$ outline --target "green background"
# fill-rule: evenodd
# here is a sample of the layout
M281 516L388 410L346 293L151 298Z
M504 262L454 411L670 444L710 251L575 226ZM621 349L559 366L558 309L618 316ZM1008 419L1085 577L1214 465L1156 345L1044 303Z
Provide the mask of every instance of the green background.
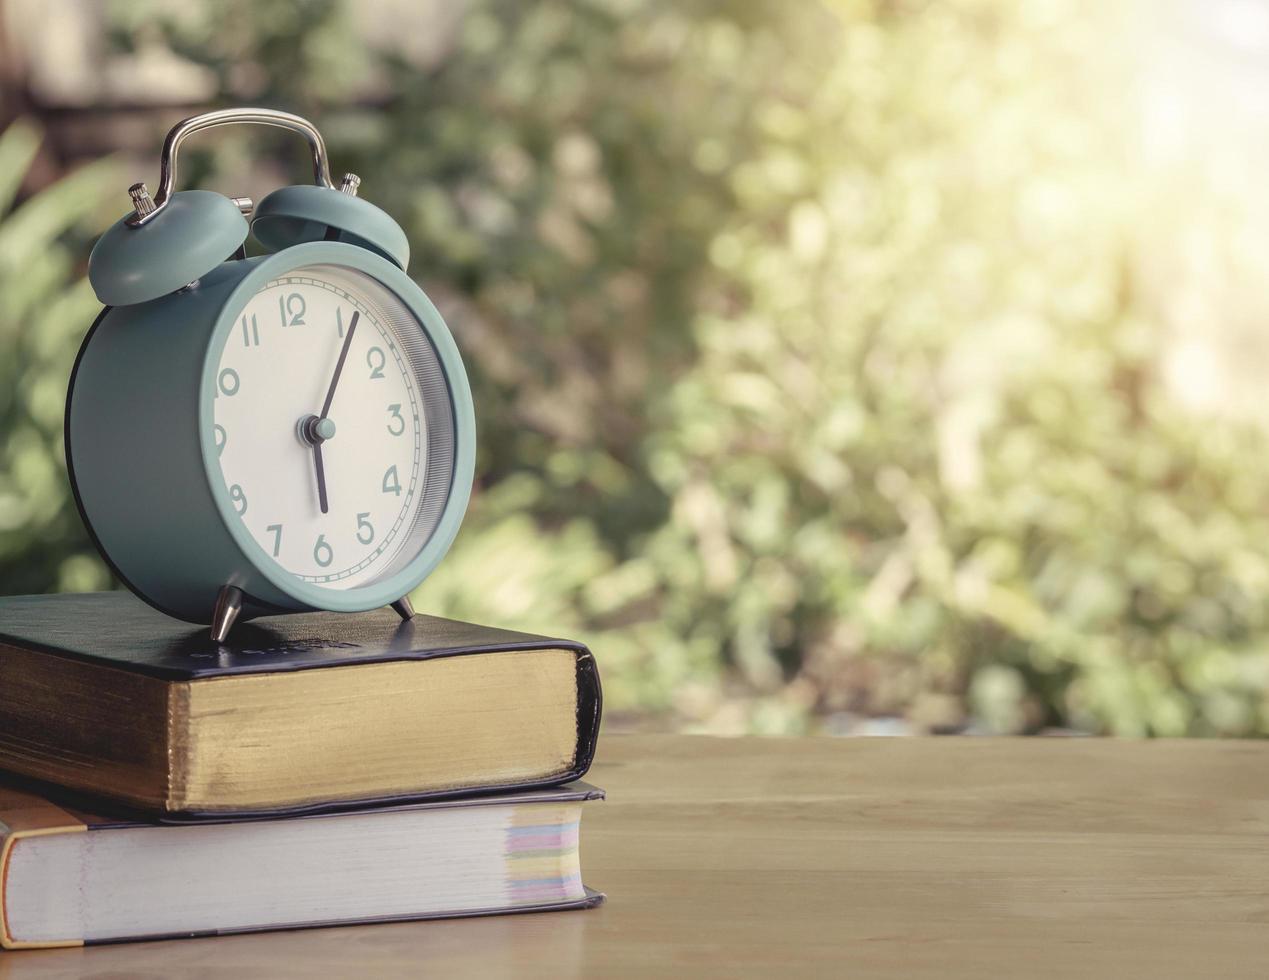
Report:
M305 114L327 135L336 172L358 172L363 194L402 222L413 246L410 272L442 309L470 367L481 439L473 504L453 552L413 598L422 611L578 636L598 653L613 726L721 731L1076 731L1166 735L1251 735L1269 731L1269 456L1258 394L1264 332L1254 287L1269 261L1238 167L1241 124L1189 102L1230 84L1216 34L1208 47L1212 69L1172 89L1166 21L1129 5L1064 2L845 2L561 0L443 4L394 39L355 5L330 2L99 5L101 64L133 65L157 52L196 69L205 95L190 105L43 102L32 80L9 72L0 140L0 593L108 588L69 499L61 445L62 399L77 343L97 310L82 273L92 238L126 210L126 185L156 178L160 138L175 119L210 106L259 103ZM307 181L304 153L281 135L197 137L181 184L260 196L277 183Z

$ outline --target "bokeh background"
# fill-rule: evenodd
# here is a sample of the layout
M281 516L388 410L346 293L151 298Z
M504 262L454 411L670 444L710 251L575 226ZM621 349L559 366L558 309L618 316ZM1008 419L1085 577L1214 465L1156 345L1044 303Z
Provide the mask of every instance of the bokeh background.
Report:
M67 375L97 305L82 276L93 238L128 209L126 185L156 178L160 139L175 120L210 107L256 103L303 113L325 132L336 170L360 173L363 195L399 218L413 241L412 273L444 311L470 364L481 432L477 493L454 552L413 598L422 611L586 638L602 660L611 727L743 732L1054 732L1239 736L1269 733L1269 199L1269 4L1258 0L351 0L0 0L0 593L111 588L70 502L60 433ZM182 183L258 198L277 184L310 180L301 142L260 130L227 130L194 140Z

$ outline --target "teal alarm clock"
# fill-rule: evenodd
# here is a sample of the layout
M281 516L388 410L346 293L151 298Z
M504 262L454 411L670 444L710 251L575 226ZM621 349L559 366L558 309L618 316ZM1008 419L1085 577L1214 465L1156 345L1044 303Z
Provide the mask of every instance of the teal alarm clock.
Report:
M362 611L390 604L406 619L413 615L407 595L435 567L455 538L468 502L476 454L472 397L459 351L440 313L406 271L409 250L405 233L384 211L357 196L360 180L350 173L333 185L323 138L310 122L292 114L254 108L216 111L186 119L170 131L162 148L159 190L132 185L133 210L102 235L90 255L88 279L105 308L87 333L71 376L66 411L66 454L73 492L89 534L119 579L141 598L170 617L211 625L212 639L223 642L236 619L304 610ZM201 190L175 191L179 148L192 133L226 124L262 124L305 136L312 153L314 184L278 188L258 203ZM269 254L246 258L248 232Z

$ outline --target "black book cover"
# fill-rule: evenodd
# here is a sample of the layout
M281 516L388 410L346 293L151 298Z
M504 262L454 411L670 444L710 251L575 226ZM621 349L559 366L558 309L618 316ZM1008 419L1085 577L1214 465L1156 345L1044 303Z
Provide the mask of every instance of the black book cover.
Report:
M507 650L557 648L589 653L584 643L423 615L404 622L388 608L357 614L318 612L273 616L238 624L224 643L213 643L207 629L166 617L126 592L0 597L0 643L175 681L230 675L286 671Z
M359 614L320 612L272 616L236 625L226 643L213 643L206 628L168 618L126 592L0 597L0 675L5 645L178 683L226 676L298 671L395 661L407 661L473 655L498 651L565 649L577 653L577 752L572 770L546 782L489 787L500 792L577 780L589 770L596 749L602 706L602 694L597 667L589 649L579 642L422 615L404 622L388 608ZM403 802L399 797L356 800L353 804L326 804L259 810L257 817ZM161 815L164 821L204 820L215 815L193 810ZM409 799L452 796L456 793L412 794ZM66 792L51 789L54 795L66 799Z

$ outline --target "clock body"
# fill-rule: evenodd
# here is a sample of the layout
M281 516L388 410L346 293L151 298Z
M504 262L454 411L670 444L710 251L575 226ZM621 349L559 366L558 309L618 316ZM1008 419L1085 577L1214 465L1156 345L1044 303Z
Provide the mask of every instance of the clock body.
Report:
M225 261L188 287L141 303L106 308L86 336L71 378L66 415L66 452L72 487L87 528L120 579L144 600L169 615L195 623L208 623L221 588L230 585L243 593L243 616L314 609L354 612L392 603L418 585L443 557L458 531L468 501L474 465L475 429L470 389L457 348L439 313L418 286L395 265L367 248L336 241L311 241L263 257ZM317 439L303 427L320 419L326 427Z

